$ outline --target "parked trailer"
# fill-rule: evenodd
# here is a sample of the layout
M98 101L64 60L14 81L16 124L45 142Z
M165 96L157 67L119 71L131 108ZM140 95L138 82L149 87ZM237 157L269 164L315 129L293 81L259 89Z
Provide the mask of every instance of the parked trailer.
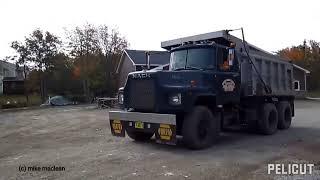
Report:
M125 132L132 138L139 141L150 139L155 134L157 143L176 144L176 135L182 135L184 143L191 149L201 149L210 146L219 136L220 131L236 127L249 129L267 135L273 134L279 129L286 129L290 127L292 118L294 114L294 99L292 82L293 76L293 65L286 61L255 46L245 42L245 41L229 34L229 30L224 30L161 42L161 47L171 52L169 71L152 71L134 72L129 74L124 88L119 91L119 103L123 105L124 111L110 111L109 116L112 134L116 136L125 136Z

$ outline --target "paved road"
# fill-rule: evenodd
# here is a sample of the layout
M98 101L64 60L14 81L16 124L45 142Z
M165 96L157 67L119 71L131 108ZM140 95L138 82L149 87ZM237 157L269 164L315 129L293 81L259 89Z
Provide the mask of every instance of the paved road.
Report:
M264 136L242 132L230 132L222 134L218 143L209 149L198 151L193 151L186 149L181 145L175 146L158 145L152 140L147 143L137 143L128 138L118 138L111 136L109 128L107 110L96 109L92 107L76 106L31 110L26 110L14 112L0 112L0 179L289 179L305 178L310 179L320 179L320 102L314 101L296 101L296 115L291 129L279 132L272 136ZM267 163L312 163L316 165L312 175L302 176L293 176L267 175ZM49 171L45 167L51 167L56 165L56 169L61 171ZM35 167L28 170L24 172L23 167ZM21 173L18 166L22 167Z

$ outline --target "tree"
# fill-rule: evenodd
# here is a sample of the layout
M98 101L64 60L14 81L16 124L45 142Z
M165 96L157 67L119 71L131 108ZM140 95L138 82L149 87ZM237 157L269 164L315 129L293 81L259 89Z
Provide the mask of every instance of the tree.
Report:
M86 24L82 27L77 27L73 30L69 32L67 32L69 41L70 54L74 59L77 65L77 67L80 71L79 72L79 76L83 79L83 83L84 93L86 97L89 97L90 93L89 89L90 89L89 81L88 62L90 58L89 58L91 55L98 54L102 51L101 50L99 46L97 30L93 25L89 24Z
M128 47L128 43L126 39L120 35L119 31L115 29L111 29L107 26L106 25L102 25L98 27L98 31L99 43L101 49L103 53L107 56L111 54L121 54L124 49Z
M313 40L308 41L308 43L305 39L302 44L288 48L283 49L277 52L278 55L283 58L290 60L294 63L302 67L307 69L311 72L309 80L309 90L313 91L316 90L320 90L320 46L319 48L320 43Z
M40 73L38 73L40 81L40 90L41 98L44 103L45 99L45 90L44 71L51 68L53 60L56 55L61 44L61 41L59 41L58 37L54 35L47 31L44 34L40 29L36 29L27 37L25 39L23 43L15 41L12 43L11 47L16 50L19 56L16 60L18 64L23 64L24 68L24 75L26 78L26 72L27 64L34 64L35 68Z
M69 49L70 55L74 58L75 70L75 74L84 80L84 84L85 94L87 96L94 94L98 91L104 91L108 95L113 95L115 90L114 89L114 83L117 79L114 73L115 66L115 62L119 60L122 50L128 46L127 40L119 34L118 30L112 29L105 25L95 26L91 24L86 24L81 27L76 27L74 30L67 32L69 41Z
M101 49L105 56L106 60L105 64L106 70L105 68L106 82L106 89L107 87L106 93L110 96L114 95L115 92L117 92L117 82L118 78L116 73L115 75L115 70L119 62L120 57L123 50L129 46L129 45L126 39L120 35L119 31L115 29L111 29L107 26L106 25L102 25L98 27L99 40Z
M95 54L101 52L101 50L99 46L98 33L96 27L95 27L91 24L85 24L84 26L80 27L76 27L74 30L67 32L68 36L66 37L69 39L69 43L70 55L75 58L77 58L85 56L91 54Z
M59 40L57 36L54 35L47 31L44 34L41 30L37 29L37 30L33 31L27 39L26 37L26 44L30 53L31 60L34 64L35 62L36 67L40 73L39 72L40 86L40 91L42 102L46 101L45 100L46 92L44 76L44 70L49 69L52 65L52 61L56 54L57 56L59 46L61 45L61 41Z
M13 41L11 44L11 48L12 48L17 52L18 56L15 56L12 58L16 60L17 70L22 64L23 68L23 77L25 90L24 90L26 98L27 104L29 103L29 98L27 86L26 80L27 76L27 69L29 69L27 64L30 62L30 52L25 44L21 44L23 43L17 41Z
M29 51L31 60L35 63L37 70L38 68L41 72L48 68L52 65L52 60L55 55L58 54L58 50L61 44L61 42L58 38L58 37L54 35L47 31L44 34L41 30L37 29L31 33L29 37L25 39L26 45Z
M279 54L281 57L294 61L299 61L304 60L304 55L305 57L304 50L302 49L297 48L299 47L294 47L290 48L286 48L280 51Z
M93 95L104 95L111 96L115 94L117 85L118 76L114 73L122 52L128 45L127 39L120 35L118 30L110 28L105 25L96 26L91 24L86 24L67 32L68 47L63 47L61 42L58 37L49 32L36 29L21 42L16 41L12 42L11 46L18 54L7 59L13 58L18 66L24 66L24 78L27 74L26 69L33 69L29 73L26 87L31 91L36 91L40 92L43 102L47 93L58 94L63 93L76 95L85 94L88 98ZM66 49L65 53L62 52Z

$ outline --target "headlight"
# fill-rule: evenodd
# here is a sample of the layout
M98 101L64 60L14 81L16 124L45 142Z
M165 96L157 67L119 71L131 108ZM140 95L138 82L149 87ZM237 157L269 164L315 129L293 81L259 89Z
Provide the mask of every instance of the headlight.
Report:
M123 93L119 93L118 96L118 102L119 104L123 104L124 100L124 96Z
M181 93L176 93L178 94L173 94L169 96L169 104L174 105L180 105L181 103Z

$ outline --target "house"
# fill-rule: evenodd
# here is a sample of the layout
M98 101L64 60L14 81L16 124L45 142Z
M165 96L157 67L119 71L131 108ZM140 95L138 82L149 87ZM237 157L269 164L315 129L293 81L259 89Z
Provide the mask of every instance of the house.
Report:
M298 97L305 97L307 92L307 77L309 73L310 75L310 71L307 70L295 64L293 64L293 87L295 91L295 96Z
M3 94L3 82L4 78L9 77L15 77L17 76L16 71L16 65L5 61L0 60L0 94Z
M15 64L8 62L0 60L0 95L3 94L10 94L19 92L15 90L14 91L8 90L13 88L20 87L17 89L22 89L21 88L21 84L23 84L24 75L23 71L23 67L17 67ZM22 90L18 91L20 92Z
M24 79L20 79L16 77L4 77L3 82L3 94L7 95L11 95L24 94L25 91L24 86Z
M149 53L150 69L155 68L162 65L168 64L170 60L170 53L166 51L153 51L137 50L133 50L125 49L122 54L116 71L120 75L119 80L119 87L123 87L125 84L127 77L128 73L135 71L140 71L146 68L147 61L147 57L146 53Z

